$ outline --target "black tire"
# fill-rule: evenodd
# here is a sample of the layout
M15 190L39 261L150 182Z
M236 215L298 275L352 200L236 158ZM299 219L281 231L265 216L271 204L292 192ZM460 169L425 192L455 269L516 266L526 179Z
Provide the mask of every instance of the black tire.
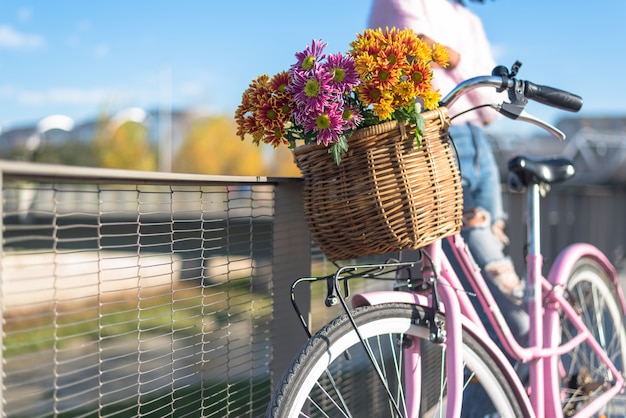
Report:
M329 417L397 417L396 413L347 316L343 315L323 327L302 349L277 386L267 411L266 417L324 416ZM404 304L384 304L371 307L357 308L353 314L355 321L373 353L389 387L401 411L400 416L405 416L402 392L404 378L401 366L403 351L400 346L407 343L406 335L414 336L413 341L421 344L422 382L418 382L422 388L420 416L445 416L445 412L440 409L442 404L445 409L446 380L444 363L445 344L434 344L429 339L429 327L425 323L426 315L421 307ZM524 416L515 391L501 371L501 366L470 333L463 330L463 353L466 381L462 416L483 416L496 411L495 404L499 409L499 416ZM438 315L437 320L445 325L445 318Z
M577 262L566 284L568 298L579 313L583 321L623 375L626 368L626 333L621 305L615 295L614 285L609 280L609 275L592 259L585 257ZM563 408L564 416L570 416L613 384L614 376L607 367L603 365L587 344L580 344L572 351L561 356L561 366L565 372L562 381L562 390L568 394L564 397ZM626 415L626 395L621 394L604 405L595 417L622 417ZM561 315L561 342L569 341L577 332L569 320Z

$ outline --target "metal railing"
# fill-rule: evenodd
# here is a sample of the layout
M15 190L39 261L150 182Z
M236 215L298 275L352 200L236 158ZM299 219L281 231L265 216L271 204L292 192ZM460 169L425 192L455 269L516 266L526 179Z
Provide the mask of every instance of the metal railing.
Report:
M2 416L30 417L43 416L261 416L270 396L271 376L280 372L305 339L292 331L297 324L294 314L282 314L291 307L286 291L293 277L308 274L311 264L311 250L300 203L300 182L293 179L165 174L0 162L2 185L2 256L0 263L2 310Z
M18 417L76 416L149 416L262 417L272 387L306 338L292 309L289 291L293 279L315 273L329 273L324 257L311 243L302 208L302 183L297 179L215 176L94 169L0 161L3 203L1 221L0 296L2 313L1 416ZM544 201L546 268L563 246L576 241L593 242L619 263L626 247L625 190L613 188L560 188L556 188ZM519 264L523 256L523 203L520 196L506 194L505 203L510 216L511 253ZM316 327L335 312L327 312L314 286L300 289L297 298L305 315L314 312Z

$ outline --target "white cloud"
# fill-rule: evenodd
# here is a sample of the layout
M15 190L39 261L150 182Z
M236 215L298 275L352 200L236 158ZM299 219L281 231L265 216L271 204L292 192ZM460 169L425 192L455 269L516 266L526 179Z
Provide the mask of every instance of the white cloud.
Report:
M40 105L44 103L44 93L37 91L20 91L17 95L17 99L21 104L36 105Z
M53 103L66 104L93 104L100 103L110 97L112 93L110 90L95 88L82 89L78 88L54 88L47 91L46 94L48 100Z
M95 57L98 58L102 58L106 57L109 53L110 49L109 45L105 43L101 43L95 47L93 52Z
M9 26L5 25L0 25L0 47L4 47L17 49L22 48L36 48L42 46L45 42L44 38L39 35L21 33Z

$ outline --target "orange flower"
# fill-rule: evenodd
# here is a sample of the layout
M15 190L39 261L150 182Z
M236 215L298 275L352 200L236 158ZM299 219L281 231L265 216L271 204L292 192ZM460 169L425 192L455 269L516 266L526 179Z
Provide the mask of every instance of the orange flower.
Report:
M373 111L382 120L389 118L397 110L410 107L414 101L431 90L431 63L436 55L441 62L445 61L444 51L437 48L436 52L416 35L412 30L407 29L401 30L394 28L379 29L366 29L362 34L358 34L356 40L351 43L351 53L355 60L355 65L363 83L357 90L358 99L367 105L373 105Z
M271 80L267 75L258 76L249 86L242 96L242 101L235 113L235 118L237 125L237 134L243 140L246 134L250 134L257 145L262 141L276 146L282 143L289 143L283 138L285 134L285 125L291 116L289 107L290 97L286 87L289 78L286 71L275 75Z

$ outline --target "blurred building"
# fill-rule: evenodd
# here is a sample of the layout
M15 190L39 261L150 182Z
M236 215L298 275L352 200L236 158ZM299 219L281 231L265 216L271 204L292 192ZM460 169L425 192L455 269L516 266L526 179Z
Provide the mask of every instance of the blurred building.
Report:
M52 147L67 143L89 144L93 141L102 125L114 121L115 115L76 122L71 130L53 129L47 130L43 135L38 131L40 128L37 122L3 130L0 134L0 159L23 160L32 161L35 148ZM158 149L162 149L165 141L170 154L174 154L178 150L194 121L211 116L209 113L187 110L176 110L163 116L159 110L145 111L145 117L142 121L129 119L129 121L141 123L146 126L148 141ZM37 145L33 146L33 139L38 137Z
M565 133L567 137L564 142L560 142L554 137L547 134L536 135L528 137L490 138L500 167L501 175L506 176L506 166L509 159L518 154L524 154L534 156L563 156L572 160L576 168L576 175L569 183L585 185L590 184L626 184L626 116L620 117L572 117L562 118L556 123L556 127Z

